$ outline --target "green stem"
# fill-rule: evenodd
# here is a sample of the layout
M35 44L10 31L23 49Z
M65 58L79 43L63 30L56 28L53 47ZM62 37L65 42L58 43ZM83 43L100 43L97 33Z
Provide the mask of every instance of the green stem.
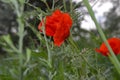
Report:
M64 4L65 13L67 11L66 2L66 0L63 0L63 6Z
M73 7L72 2L73 4L72 0L70 0L70 12L74 11L73 10Z
M83 0L84 3L87 8L90 15L95 24L98 31L102 39L106 45L111 55L111 58L110 58L112 61L119 74L120 74L120 63L115 55L108 42L107 41L107 40L101 28L96 19L93 11L88 1L89 0ZM110 56L109 55L109 57L110 57Z
M24 33L23 35L24 31L24 26L21 20L21 19L18 20L19 28L19 61L20 67L19 65L20 74L20 78L18 79L23 80L22 68L23 64L23 41Z
M45 4L48 10L51 11L51 10L47 2L45 1L43 1Z
M25 34L24 33L24 23L22 17L24 9L24 3L18 4L20 3L17 4L19 8L18 7L19 13L17 13L18 20L17 18L18 26L18 30L19 40L19 44L18 42L19 46L19 53L18 51L19 55L19 80L23 80L23 69L22 71L23 67L23 39Z
M46 36L44 31L43 30L44 36L46 43L48 54L48 60L49 66L51 69L51 55L50 51L47 40Z
M48 58L49 66L51 69L51 55L48 43L45 31L45 23L43 23L43 30L44 38L45 40L48 53ZM44 21L45 21L45 20L44 19Z
M45 31L45 24L44 22L43 25L43 30L44 38L46 43L48 54L48 64L50 69L53 68L52 67L51 62L52 62L51 57L51 55L48 43ZM48 74L49 80L53 80L51 79L52 73L51 75L51 70L50 70L49 71L49 76ZM43 21L45 22L45 20Z
M53 4L52 2L53 6L52 4L52 10L54 10L55 5L55 1L53 0Z

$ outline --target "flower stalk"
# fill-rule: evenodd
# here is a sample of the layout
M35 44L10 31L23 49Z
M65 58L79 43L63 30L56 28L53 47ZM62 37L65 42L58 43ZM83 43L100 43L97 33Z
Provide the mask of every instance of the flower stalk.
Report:
M13 5L14 5L17 16L18 28L18 33L19 39L18 43L19 47L18 48L19 62L19 80L23 80L23 39L25 34L24 29L24 25L25 27L24 22L22 16L23 16L24 6L25 0L20 0L22 1L13 1ZM15 2L17 3L14 3Z
M91 17L94 22L99 33L102 39L106 45L111 55L110 57L109 55L110 59L114 65L120 75L120 63L117 58L114 54L114 53L109 44L107 41L107 40L101 28L96 19L93 11L88 1L89 0L83 0L84 3Z

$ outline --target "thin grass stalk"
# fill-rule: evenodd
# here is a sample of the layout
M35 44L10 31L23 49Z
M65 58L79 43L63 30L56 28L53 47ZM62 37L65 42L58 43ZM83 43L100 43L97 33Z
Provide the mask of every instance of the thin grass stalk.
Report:
M70 12L74 11L73 10L73 4L72 0L70 0Z
M120 63L115 55L108 42L107 41L107 40L101 28L96 19L93 11L88 1L89 0L83 0L84 3L91 17L94 22L99 33L102 39L106 45L111 55L111 58L109 55L110 59L111 61L112 59L112 62L120 75Z
M63 0L63 5L66 13L67 9L66 4L66 0Z

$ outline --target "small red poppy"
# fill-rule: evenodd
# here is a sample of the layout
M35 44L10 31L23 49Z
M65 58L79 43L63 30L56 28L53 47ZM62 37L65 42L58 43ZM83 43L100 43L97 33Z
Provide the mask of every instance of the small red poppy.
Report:
M56 46L60 46L69 35L70 33L70 29L72 25L72 20L69 14L68 13L64 13L57 9L58 10L56 10L51 14L53 15L47 16L46 17L45 28L45 32L47 36L52 36L54 41L54 43ZM39 25L38 24L38 28L41 32L42 23L41 21Z
M118 38L111 38L107 40L112 49L115 54L116 55L120 54L120 39ZM99 49L96 49L96 52L98 52L104 55L104 56L108 56L109 52L108 48L106 47L105 43L102 43L102 44Z

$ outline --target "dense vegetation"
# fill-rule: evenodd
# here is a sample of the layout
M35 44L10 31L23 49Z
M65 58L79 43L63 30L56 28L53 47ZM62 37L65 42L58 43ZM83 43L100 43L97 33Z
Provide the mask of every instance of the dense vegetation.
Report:
M116 68L116 63L113 61L114 59L104 56L100 54L95 51L95 48L99 47L103 41L99 34L99 30L91 30L89 31L82 29L80 25L82 20L84 19L84 15L90 15L87 13L83 12L82 8L86 6L82 2L76 3L72 2L72 0L1 0L0 3L0 59L1 57L0 64L0 80L119 80L120 78L118 68L120 68L120 67ZM56 9L60 9L63 13L67 13L71 16L72 20L72 26L70 30L70 34L59 47L54 45L54 38L45 35L44 30L43 32L38 30L38 26L41 21L47 16L49 15L49 16L53 14L53 13ZM117 0L113 3L116 5L111 10L106 16L105 26L104 31L105 35L109 38L114 36L119 37L119 32L120 22L119 24L120 19L118 14L117 13L113 13L119 5L115 4ZM119 55L118 55L117 56L118 61L120 57ZM61 33L62 35L62 30Z

